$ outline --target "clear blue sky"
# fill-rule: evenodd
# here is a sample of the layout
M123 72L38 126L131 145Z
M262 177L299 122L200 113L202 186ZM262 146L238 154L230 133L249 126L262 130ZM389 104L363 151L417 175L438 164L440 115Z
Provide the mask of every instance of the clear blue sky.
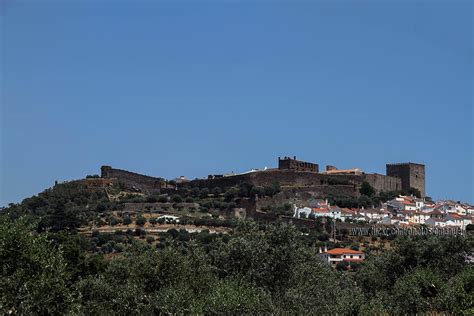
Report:
M199 4L101 1L99 5L90 1L34 1L26 2L6 0L1 3L2 54L1 73L1 206L38 193L58 180L76 179L99 172L102 164L167 178L183 175L192 178L218 173L277 165L277 156L295 155L304 160L346 168L358 167L367 172L385 173L385 163L413 161L426 164L428 196L474 202L473 177L473 7L470 1L421 1L345 2L317 1L294 4L268 1L254 4L223 1L203 2Z

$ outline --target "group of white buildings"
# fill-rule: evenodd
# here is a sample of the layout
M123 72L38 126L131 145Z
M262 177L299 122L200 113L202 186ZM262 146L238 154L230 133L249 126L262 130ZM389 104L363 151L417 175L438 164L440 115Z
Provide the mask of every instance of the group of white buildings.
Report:
M309 201L308 206L300 206L294 205L294 217L314 219L318 217L328 217L345 222L359 222L383 224L388 224L400 226L407 225L420 225L422 224L435 227L457 227L463 230L469 225L473 223L474 210L474 206L468 204L451 201L443 201L433 202L409 196L400 196L386 203L379 208L372 208L368 209L360 208L341 208L334 205L330 205L327 200L316 199Z

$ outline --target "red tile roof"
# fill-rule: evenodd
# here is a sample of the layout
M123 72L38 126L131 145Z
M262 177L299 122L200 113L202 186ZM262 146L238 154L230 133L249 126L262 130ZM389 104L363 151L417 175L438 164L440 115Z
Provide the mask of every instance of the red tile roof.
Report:
M324 213L328 212L328 209L324 208L312 208L312 211L318 213Z
M333 248L335 249L328 250L326 253L328 254L335 255L352 254L364 254L363 252L355 250L353 250L349 248Z

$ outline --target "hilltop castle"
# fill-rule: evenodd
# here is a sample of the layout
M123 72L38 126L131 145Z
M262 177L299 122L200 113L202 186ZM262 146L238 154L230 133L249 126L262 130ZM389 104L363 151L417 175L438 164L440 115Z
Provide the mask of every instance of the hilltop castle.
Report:
M170 182L162 178L143 175L106 166L101 166L101 179L112 179L127 188L138 192L149 193L157 193L193 187L212 189L216 187L225 188L245 183L257 186L267 186L277 183L281 186L282 190L292 191L293 193L302 192L309 192L314 195L340 195L355 196L359 195L359 189L363 182L368 182L377 192L400 191L408 191L416 188L424 198L425 194L425 165L415 163L386 164L386 175L371 173L365 173L359 169L339 170L333 166L327 166L325 171L319 172L319 164L298 160L294 157L278 157L278 168L271 168L262 170L254 169L246 173L221 175L209 175L207 179L198 179L187 181Z

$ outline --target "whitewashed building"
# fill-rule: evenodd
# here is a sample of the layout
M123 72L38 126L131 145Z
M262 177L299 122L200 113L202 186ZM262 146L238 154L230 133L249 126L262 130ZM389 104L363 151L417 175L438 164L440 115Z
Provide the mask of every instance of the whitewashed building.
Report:
M365 260L365 256L364 252L347 248L335 248L328 251L326 247L323 249L319 247L319 255L322 260L330 265L330 266L335 267L338 263L343 262L348 262L350 266L351 263L357 263L361 262Z

